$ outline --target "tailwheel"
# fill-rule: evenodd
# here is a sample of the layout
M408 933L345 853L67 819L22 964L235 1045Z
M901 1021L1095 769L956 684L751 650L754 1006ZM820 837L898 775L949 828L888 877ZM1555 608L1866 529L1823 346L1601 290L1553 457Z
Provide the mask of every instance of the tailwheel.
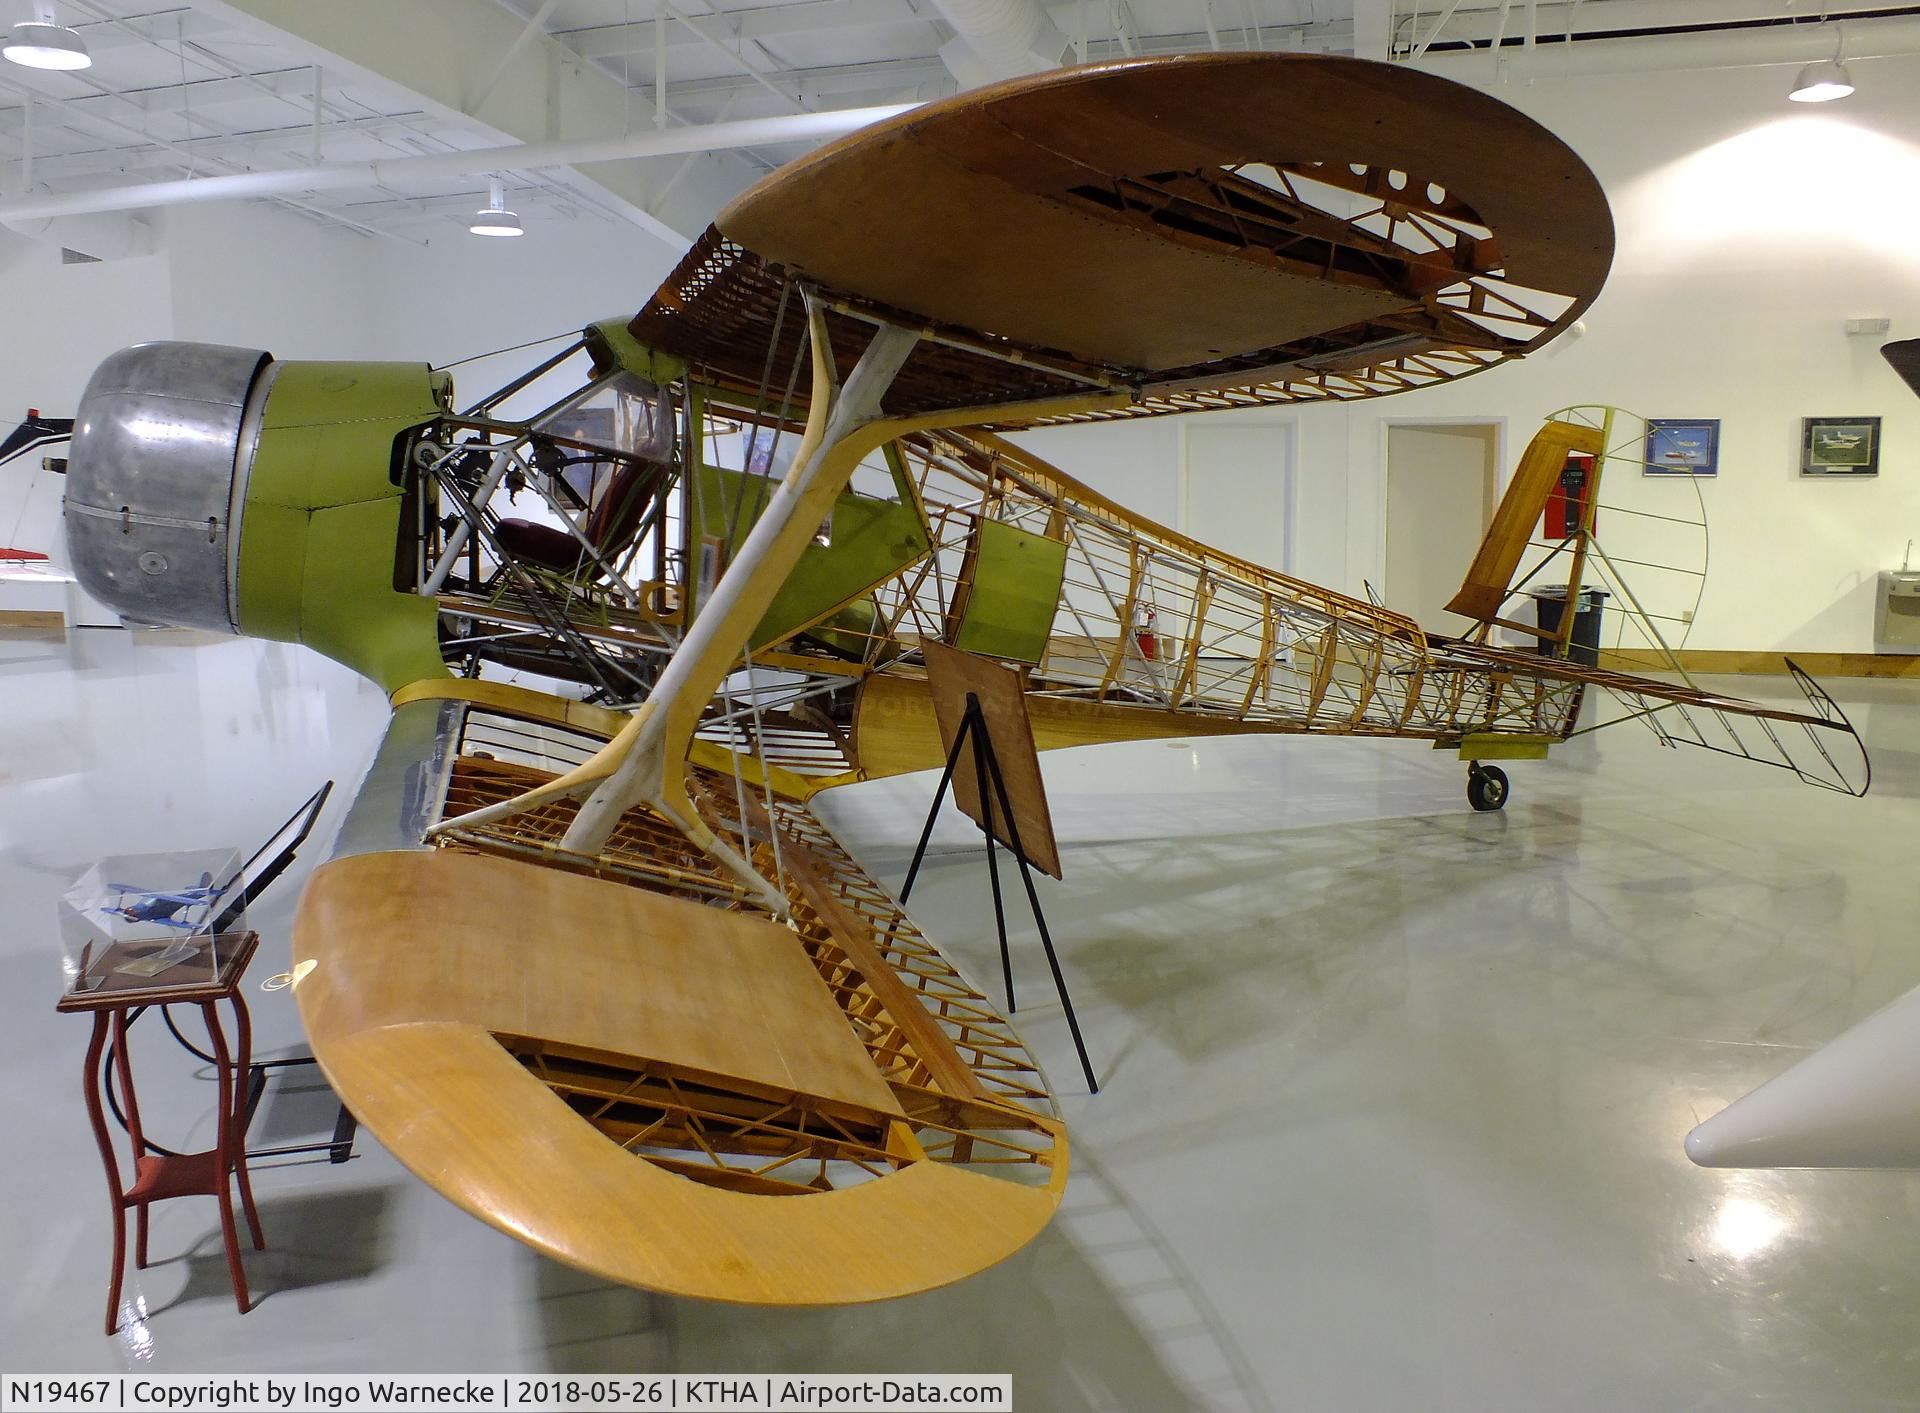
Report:
M1473 763L1470 767L1467 788L1467 797L1474 810L1483 812L1500 810L1506 805L1509 795L1508 776L1500 768Z

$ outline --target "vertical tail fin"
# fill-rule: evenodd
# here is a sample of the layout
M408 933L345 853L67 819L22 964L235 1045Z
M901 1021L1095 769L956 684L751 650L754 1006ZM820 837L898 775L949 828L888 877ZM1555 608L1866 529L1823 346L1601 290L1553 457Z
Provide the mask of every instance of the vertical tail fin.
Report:
M1549 419L1527 446L1458 593L1446 605L1447 611L1485 623L1496 619L1537 523L1571 453L1601 454L1604 450L1602 428Z

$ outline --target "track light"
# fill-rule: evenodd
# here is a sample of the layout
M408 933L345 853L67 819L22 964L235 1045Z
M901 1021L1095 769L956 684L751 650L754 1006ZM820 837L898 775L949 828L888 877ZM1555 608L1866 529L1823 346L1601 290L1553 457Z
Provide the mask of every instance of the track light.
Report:
M0 57L23 66L46 70L77 70L91 67L92 60L84 40L74 29L58 24L51 5L42 5L36 8L36 20L16 24L0 47Z
M525 233L518 215L505 208L503 182L496 178L489 181L488 206L474 214L469 224L470 232L477 235L496 237L518 237Z
M1848 96L1855 91L1849 72L1843 62L1837 59L1812 62L1802 70L1789 96L1791 102L1814 103L1830 101Z

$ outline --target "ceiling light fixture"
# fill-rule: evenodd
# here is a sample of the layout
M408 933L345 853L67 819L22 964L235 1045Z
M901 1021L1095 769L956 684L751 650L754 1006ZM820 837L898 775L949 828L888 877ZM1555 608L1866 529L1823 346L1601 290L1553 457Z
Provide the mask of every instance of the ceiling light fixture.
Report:
M1792 101L1804 103L1827 102L1853 94L1856 89L1842 60L1836 59L1813 62L1803 68L1788 97Z
M92 60L84 40L75 29L58 24L51 5L37 6L35 20L16 24L0 47L0 57L17 64L37 69L70 71L91 67Z
M489 194L487 207L475 213L469 224L470 232L477 235L496 237L518 237L525 233L518 215L505 208L503 184L499 178L489 180Z
M1788 96L1791 101L1802 103L1822 103L1846 97L1856 90L1843 60L1844 30L1839 24L1831 25L1835 42L1833 58L1812 63L1803 68ZM1820 17L1821 25L1826 26L1826 4L1823 0Z

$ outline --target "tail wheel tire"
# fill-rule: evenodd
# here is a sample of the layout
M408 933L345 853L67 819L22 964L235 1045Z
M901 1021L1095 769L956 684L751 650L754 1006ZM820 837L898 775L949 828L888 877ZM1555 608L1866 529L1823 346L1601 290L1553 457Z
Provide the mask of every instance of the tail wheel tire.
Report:
M1506 805L1509 795L1509 782L1505 772L1497 767L1477 767L1470 771L1467 788L1468 801L1474 810L1484 812L1500 810Z

